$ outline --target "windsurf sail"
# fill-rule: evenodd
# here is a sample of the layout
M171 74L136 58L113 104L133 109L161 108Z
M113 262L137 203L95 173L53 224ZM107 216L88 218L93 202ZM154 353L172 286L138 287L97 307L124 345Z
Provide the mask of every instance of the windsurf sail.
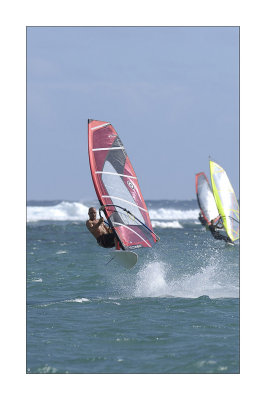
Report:
M199 207L201 211L203 217L207 225L210 225L211 221L212 220L216 221L220 218L218 209L217 208L211 187L210 186L207 178L205 173L201 172L196 174L196 193Z
M137 177L121 140L114 128L109 122L94 120L88 120L88 146L90 166L92 178L97 196L110 226L112 227L116 234L122 249L133 249L141 247L152 247L157 240L157 236L153 231L147 207L144 200L139 186Z
M234 191L227 175L225 171L221 166L214 162L210 160L210 170L213 192L217 207L223 221L223 224L227 234L232 241L239 239L239 207Z

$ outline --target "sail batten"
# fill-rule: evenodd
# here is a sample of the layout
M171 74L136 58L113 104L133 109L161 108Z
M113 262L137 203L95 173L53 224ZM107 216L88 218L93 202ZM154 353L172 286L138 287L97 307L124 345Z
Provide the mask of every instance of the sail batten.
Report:
M136 179L138 178L130 175L125 175L111 172L101 171L95 171L96 174L111 174L120 176L127 177L132 179Z
M92 127L91 129L93 130L97 129L110 125L110 123L106 123L104 124Z
M115 147L111 148L95 148L91 150L93 151L109 151L113 150L124 149L124 147Z
M156 241L156 237L153 231L148 211L140 189L136 175L122 142L114 128L110 123L103 121L89 120L88 125L88 131L89 157L91 173L96 193L101 205L105 206L104 211L109 223L115 232L120 242L122 249L131 249L141 247L152 247Z

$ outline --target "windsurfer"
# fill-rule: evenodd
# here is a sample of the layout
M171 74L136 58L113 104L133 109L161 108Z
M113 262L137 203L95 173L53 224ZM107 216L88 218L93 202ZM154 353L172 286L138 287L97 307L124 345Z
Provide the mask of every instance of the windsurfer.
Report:
M221 234L216 230L221 229L223 228L223 224L220 223L222 222L221 218L216 222L216 224L214 220L211 220L211 224L209 225L209 229L213 237L218 240L223 240L226 242L233 243L231 239L227 236L225 236Z
M205 226L207 225L207 222L203 216L201 212L200 211L198 218L202 225Z
M99 218L101 219L96 219L96 214L97 216L96 210L94 207L90 207L88 212L89 218L90 219L86 221L86 226L88 229L96 239L98 244L102 247L107 248L111 248L116 246L117 240L114 233L111 228L109 228L105 225L103 217Z

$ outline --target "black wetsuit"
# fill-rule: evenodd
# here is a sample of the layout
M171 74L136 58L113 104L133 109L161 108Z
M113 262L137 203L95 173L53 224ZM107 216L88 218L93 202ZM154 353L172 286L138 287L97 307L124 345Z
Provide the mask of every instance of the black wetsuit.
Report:
M107 233L102 235L97 238L97 243L102 247L106 248L110 248L115 247L115 243L114 238L115 240L115 234L113 233Z
M206 222L205 218L201 215L200 214L198 218L202 225L205 226L207 225L207 220Z
M217 228L213 225L209 225L209 229L213 237L217 240L224 240L226 242L233 243L231 239L227 236L225 236L221 234L216 230Z

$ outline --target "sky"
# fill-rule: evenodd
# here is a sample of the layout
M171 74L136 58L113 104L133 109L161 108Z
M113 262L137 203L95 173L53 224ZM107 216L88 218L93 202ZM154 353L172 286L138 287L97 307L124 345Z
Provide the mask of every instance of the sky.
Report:
M195 173L204 171L209 178L209 157L221 165L226 171L238 198L239 196L239 27L27 27L27 200L71 200L82 201L96 198L90 172L88 153L88 133L87 122L89 118L109 122L114 126L124 145L138 178L144 200L164 199L187 200L195 199Z

